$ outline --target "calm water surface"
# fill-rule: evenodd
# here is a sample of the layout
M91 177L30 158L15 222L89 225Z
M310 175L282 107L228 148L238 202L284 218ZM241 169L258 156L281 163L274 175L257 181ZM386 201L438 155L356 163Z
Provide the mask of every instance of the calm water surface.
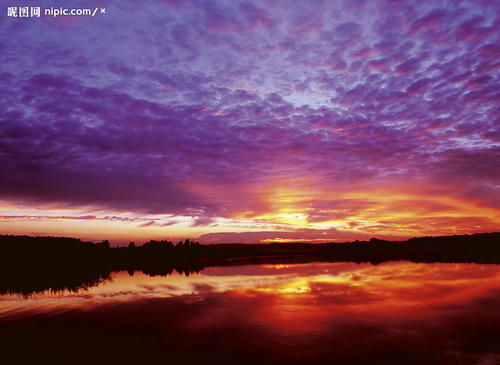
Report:
M349 263L319 263L284 265L264 265L208 268L197 274L186 275L149 276L142 273L117 272L108 280L97 286L77 292L46 292L25 296L14 294L0 296L0 334L7 363L32 363L32 357L56 363L228 363L251 363L398 364L500 364L500 265L458 264L418 264L406 262L391 262L377 265Z

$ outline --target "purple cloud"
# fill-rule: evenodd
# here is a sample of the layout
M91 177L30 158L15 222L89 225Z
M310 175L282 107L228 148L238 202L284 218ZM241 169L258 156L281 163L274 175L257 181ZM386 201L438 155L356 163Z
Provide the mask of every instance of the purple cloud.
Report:
M0 198L5 201L22 201L33 205L55 203L68 207L91 206L102 210L191 216L195 226L209 226L216 217L232 217L238 212L274 209L263 203L259 189L271 181L308 178L331 195L345 194L345 186L364 188L410 185L420 192L446 186L447 192L500 210L498 183L500 45L499 24L500 6L494 2L456 1L340 1L336 2L238 1L193 2L159 1L131 5L111 0L105 2L107 15L61 22L44 14L38 19L5 18L0 27L0 59L2 66L0 96L0 162L4 172L0 179ZM336 214L318 208L318 199L309 199L309 222L327 221ZM88 7L86 2L76 2L73 7ZM44 0L36 6L54 6Z

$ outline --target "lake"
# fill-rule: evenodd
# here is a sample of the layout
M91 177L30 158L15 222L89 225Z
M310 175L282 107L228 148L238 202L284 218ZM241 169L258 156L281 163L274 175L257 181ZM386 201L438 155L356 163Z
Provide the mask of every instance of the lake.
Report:
M88 288L72 291L46 291L24 295L13 293L0 295L0 338L4 363L46 363L195 364L496 364L500 364L500 265L436 263L387 262L376 265L343 262L209 267L197 273L150 276L140 272L114 272L108 279Z

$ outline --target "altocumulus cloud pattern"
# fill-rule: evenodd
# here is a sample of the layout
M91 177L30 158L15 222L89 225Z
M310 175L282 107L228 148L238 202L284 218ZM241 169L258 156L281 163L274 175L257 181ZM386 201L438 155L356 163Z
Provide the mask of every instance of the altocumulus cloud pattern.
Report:
M0 25L0 160L3 172L0 178L0 198L11 215L25 214L43 206L85 216L111 217L146 233L148 229L193 228L205 241L332 240L376 236L407 237L422 234L472 233L500 228L500 84L500 2L486 0L462 1L353 0L337 1L167 1L101 1L107 15L96 17L43 17L36 19L3 19ZM86 7L86 2L72 2L72 7ZM50 7L51 1L40 1L36 5ZM6 215L1 222L13 223ZM137 217L145 218L138 228Z

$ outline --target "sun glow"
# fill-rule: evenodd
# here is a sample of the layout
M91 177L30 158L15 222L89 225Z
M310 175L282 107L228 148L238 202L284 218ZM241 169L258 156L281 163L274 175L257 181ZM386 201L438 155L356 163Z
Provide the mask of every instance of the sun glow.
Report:
M497 230L500 225L500 209L473 200L442 193L428 193L433 187L414 187L406 186L361 188L354 186L349 189L345 187L325 188L321 180L313 178L287 179L280 177L256 186L249 190L239 192L252 202L253 209L228 211L226 217L204 217L202 211L195 212L196 216L178 216L171 214L158 214L148 215L125 212L94 210L88 207L57 207L53 205L41 207L18 206L6 202L0 212L0 226L5 227L4 232L10 234L21 234L71 236L92 240L107 239L113 242L145 241L151 239L169 239L197 238L207 232L268 232L265 236L252 238L254 242L268 243L275 242L329 242L376 236L402 238L425 235L458 234ZM224 200L224 191L215 187L193 185L193 191L207 199ZM217 239L210 238L208 242L217 242Z
M276 180L253 191L254 200L258 202L258 209L234 213L233 218L240 220L250 220L283 225L291 229L342 230L357 233L373 233L391 236L400 234L406 236L433 234L442 230L444 225L450 234L464 232L464 222L473 221L480 222L480 225L467 225L482 230L495 230L500 224L500 210L494 207L490 207L473 200L454 196L450 194L428 193L421 187L400 186L350 190L346 189L330 190L320 188L321 182L305 179ZM295 239L277 236L273 238L266 238L261 242L282 242L301 241L300 236ZM313 242L332 241L327 232L328 237L303 239Z

